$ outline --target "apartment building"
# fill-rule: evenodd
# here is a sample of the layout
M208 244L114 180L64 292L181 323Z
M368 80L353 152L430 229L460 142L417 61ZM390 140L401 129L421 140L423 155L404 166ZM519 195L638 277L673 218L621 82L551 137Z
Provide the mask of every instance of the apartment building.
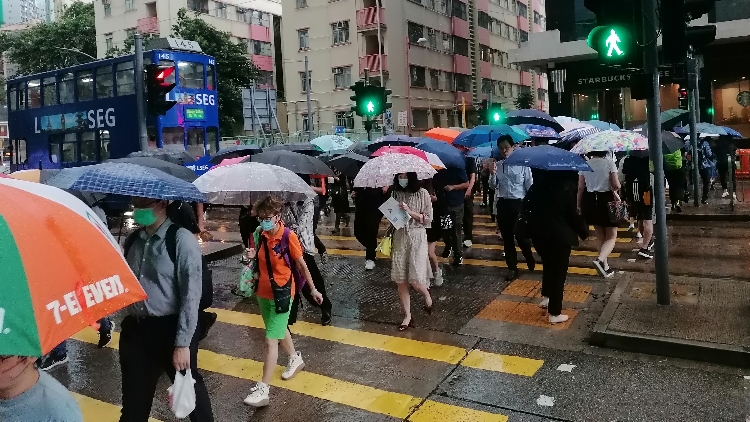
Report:
M230 1L188 0L95 0L96 37L97 41L97 56L102 59L112 47L122 47L123 43L137 32L143 34L151 33L163 37L171 36L172 27L177 21L177 13L181 8L193 12L199 12L202 19L219 30L229 32L236 41L245 41L248 46L248 52L253 62L260 70L259 86L275 87L281 77L276 75L277 61L277 51L275 45L279 44L281 21L281 4L279 0L236 0ZM278 59L280 67L280 53Z
M385 86L393 91L390 120L385 115L382 123L400 133L418 134L433 127L460 126L463 105L470 110L479 102L491 95L494 102L502 102L512 109L512 101L519 92L533 90L543 108L546 102L546 77L521 71L508 60L508 51L515 48L533 31L543 31L545 17L541 0L281 0L284 9L283 50L290 133L307 131L307 92L309 88L314 130L330 131L337 126L350 130L362 128L362 120L352 116L349 85L363 77L366 68L369 72L370 83ZM310 71L310 82L305 77L305 57Z
M0 25L15 25L43 19L45 19L50 4L44 0L0 0Z

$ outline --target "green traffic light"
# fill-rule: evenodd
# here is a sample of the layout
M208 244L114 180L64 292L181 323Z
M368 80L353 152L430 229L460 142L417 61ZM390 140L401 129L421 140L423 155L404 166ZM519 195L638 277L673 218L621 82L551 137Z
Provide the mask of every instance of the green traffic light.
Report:
M499 122L500 120L500 113L496 112L493 115L493 119L495 122Z
M588 36L587 43L590 47L598 52L599 58L602 62L615 64L626 63L632 60L634 46L633 38L629 29L622 26L598 26L591 31Z
M375 106L373 102L371 101L370 100L367 104L367 112L370 113L374 113L375 109Z
M714 110L713 107L711 107L707 109L707 113L710 115L713 115L714 114Z

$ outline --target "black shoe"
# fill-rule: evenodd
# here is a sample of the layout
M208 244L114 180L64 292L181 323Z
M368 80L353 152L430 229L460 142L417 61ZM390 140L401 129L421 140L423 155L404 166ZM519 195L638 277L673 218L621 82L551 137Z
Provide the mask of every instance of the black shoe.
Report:
M706 199L702 199L701 202L701 204L706 205L708 204L708 200Z
M536 261L533 257L531 260L527 261L527 265L528 269L530 272L534 272L535 271Z
M640 248L637 254L640 256L640 257L648 259L653 259L653 254L646 248Z
M107 346L111 341L112 337L112 332L114 329L114 323L110 321L110 328L109 330L105 330L99 331L99 341L97 345L98 348L103 348Z
M675 205L673 209L675 213L682 213L683 211L682 206L678 204L679 205Z
M459 256L457 257L455 257L452 263L453 266L462 266L464 261L463 257Z
M655 240L653 236L652 237L646 248L649 251L653 251L654 249L655 244Z
M517 269L509 269L505 278L506 279L504 280L509 282L518 279L519 275L519 273Z
M442 258L448 258L451 256L452 252L451 248L446 246L443 251L441 255Z
M331 311L324 311L322 312L321 321L321 325L323 326L327 326L331 325L332 321Z
M198 325L201 331L200 332L198 340L200 341L204 340L207 336L210 329L215 323L218 317L217 313L203 311L199 313L199 323Z
M48 371L56 367L64 364L68 362L68 358L67 353L63 355L57 356L50 355L42 359L39 365L39 369L44 371Z
M491 222L493 222L493 224L496 220L496 219L495 215L492 215L491 218Z

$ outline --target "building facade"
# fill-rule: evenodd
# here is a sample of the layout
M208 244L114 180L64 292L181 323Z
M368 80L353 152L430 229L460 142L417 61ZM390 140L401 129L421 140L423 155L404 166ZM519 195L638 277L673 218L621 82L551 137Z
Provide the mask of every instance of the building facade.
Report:
M43 0L2 0L0 3L0 25L14 25L26 23L37 20L46 19L47 15L47 8L48 4Z
M640 72L599 65L596 52L587 46L586 38L590 30L596 26L595 15L583 7L583 0L548 0L546 7L549 13L548 31L534 34L519 49L511 51L512 61L524 69L531 69L548 74L550 89L550 114L568 116L584 120L599 119L630 128L646 122L645 100L632 99L632 88ZM716 40L701 49L698 60L701 67L699 85L701 120L731 127L750 138L750 42L750 0L721 0L713 11L690 24L696 25L715 24L717 28ZM680 101L679 90L687 84L677 79L672 70L661 70L661 110L687 107L687 101Z
M546 75L534 76L509 63L508 52L528 37L529 32L543 31L545 23L543 1L533 0L282 0L284 10L283 47L289 132L306 132L308 128L307 90L310 89L310 108L314 131L361 130L363 120L352 115L349 85L364 77L365 69L369 71L369 82L392 89L392 109L380 119L380 123L400 133L418 134L433 127L461 126L464 106L469 110L488 96L512 109L512 100L522 91L534 92L539 107L546 107ZM305 75L305 59L311 74L309 84Z

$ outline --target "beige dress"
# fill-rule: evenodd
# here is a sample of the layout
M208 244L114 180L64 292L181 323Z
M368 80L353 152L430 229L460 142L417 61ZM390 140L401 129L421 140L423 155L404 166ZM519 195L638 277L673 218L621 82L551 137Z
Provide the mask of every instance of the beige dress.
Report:
M433 211L430 195L424 188L415 193L396 190L393 194L394 199L400 203L405 202L414 213L424 214L424 222L411 218L405 227L394 231L391 256L392 262L392 280L397 283L405 283L429 285L429 281L432 276L432 272L429 261L426 228L431 226Z

